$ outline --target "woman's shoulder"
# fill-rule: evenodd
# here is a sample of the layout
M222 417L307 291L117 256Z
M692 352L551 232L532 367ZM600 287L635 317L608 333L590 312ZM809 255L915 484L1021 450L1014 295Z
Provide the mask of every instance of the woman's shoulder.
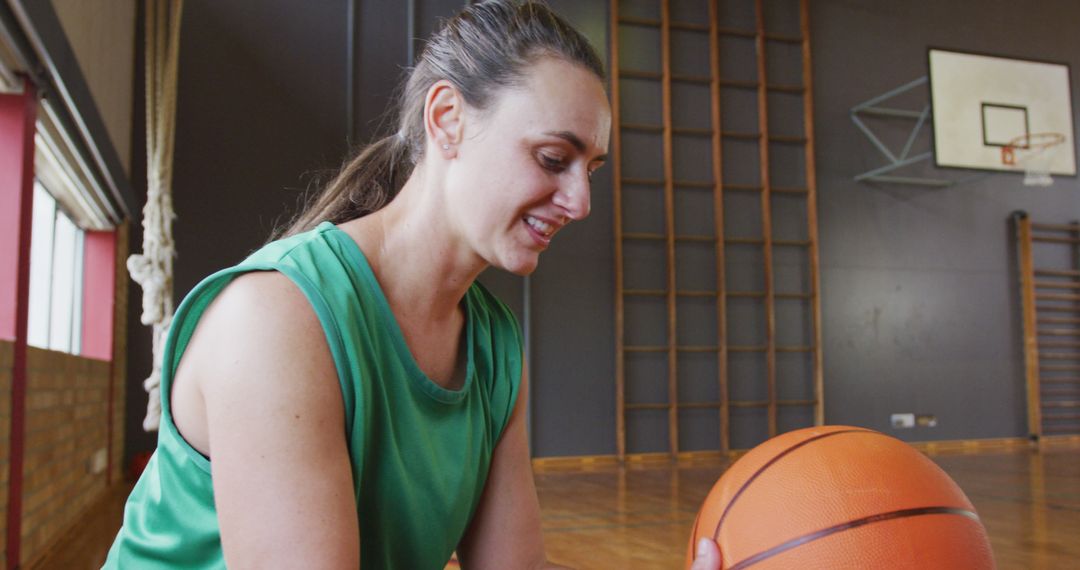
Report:
M288 359L308 352L311 348L304 339L311 338L321 339L320 324L305 295L290 278L277 271L253 271L240 274L230 281L216 297L200 320L196 334L208 336L209 344L225 348L236 357L255 357L274 360ZM252 353L245 356L244 351ZM211 353L220 352L212 349Z

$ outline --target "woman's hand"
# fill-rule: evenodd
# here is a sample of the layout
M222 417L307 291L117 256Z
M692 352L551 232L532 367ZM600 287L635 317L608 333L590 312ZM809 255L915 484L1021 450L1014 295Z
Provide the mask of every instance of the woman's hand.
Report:
M721 559L718 547L715 542L707 538L703 538L698 542L695 560L690 570L720 570Z

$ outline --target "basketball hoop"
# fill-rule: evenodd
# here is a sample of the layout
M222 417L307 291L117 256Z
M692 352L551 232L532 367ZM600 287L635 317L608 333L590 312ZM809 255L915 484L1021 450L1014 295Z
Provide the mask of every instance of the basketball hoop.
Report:
M1058 146L1065 142L1065 135L1053 132L1047 132L1018 136L1002 147L1001 160L1003 165L1023 168L1025 175L1022 183L1026 186L1049 186L1053 184L1050 169Z

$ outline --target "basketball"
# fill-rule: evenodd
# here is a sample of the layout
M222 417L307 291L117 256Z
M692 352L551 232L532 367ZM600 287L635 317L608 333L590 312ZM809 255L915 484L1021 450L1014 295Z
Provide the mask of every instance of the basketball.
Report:
M852 568L986 569L995 567L987 534L973 506L955 482L931 460L912 447L896 439L868 429L842 426L830 426L802 429L777 436L754 448L730 467L715 484L705 500L694 523L687 558L687 568L693 562L697 542L704 537L714 538L719 546L723 569Z

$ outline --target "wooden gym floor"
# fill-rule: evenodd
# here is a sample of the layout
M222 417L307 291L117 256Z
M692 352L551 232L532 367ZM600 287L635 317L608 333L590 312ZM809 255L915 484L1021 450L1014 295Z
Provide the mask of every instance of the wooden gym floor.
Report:
M549 556L553 561L581 569L657 569L682 567L690 527L701 501L728 463L720 460L680 464L650 463L619 468L613 465L593 468L540 468L535 475L543 513L543 525ZM975 505L989 533L999 569L1055 569L1080 567L1080 452L1080 442L1050 445L1040 453L1025 448L979 453L931 453L931 457L958 482ZM118 526L127 488L117 488L52 549L52 553L32 567L70 570L99 568Z

